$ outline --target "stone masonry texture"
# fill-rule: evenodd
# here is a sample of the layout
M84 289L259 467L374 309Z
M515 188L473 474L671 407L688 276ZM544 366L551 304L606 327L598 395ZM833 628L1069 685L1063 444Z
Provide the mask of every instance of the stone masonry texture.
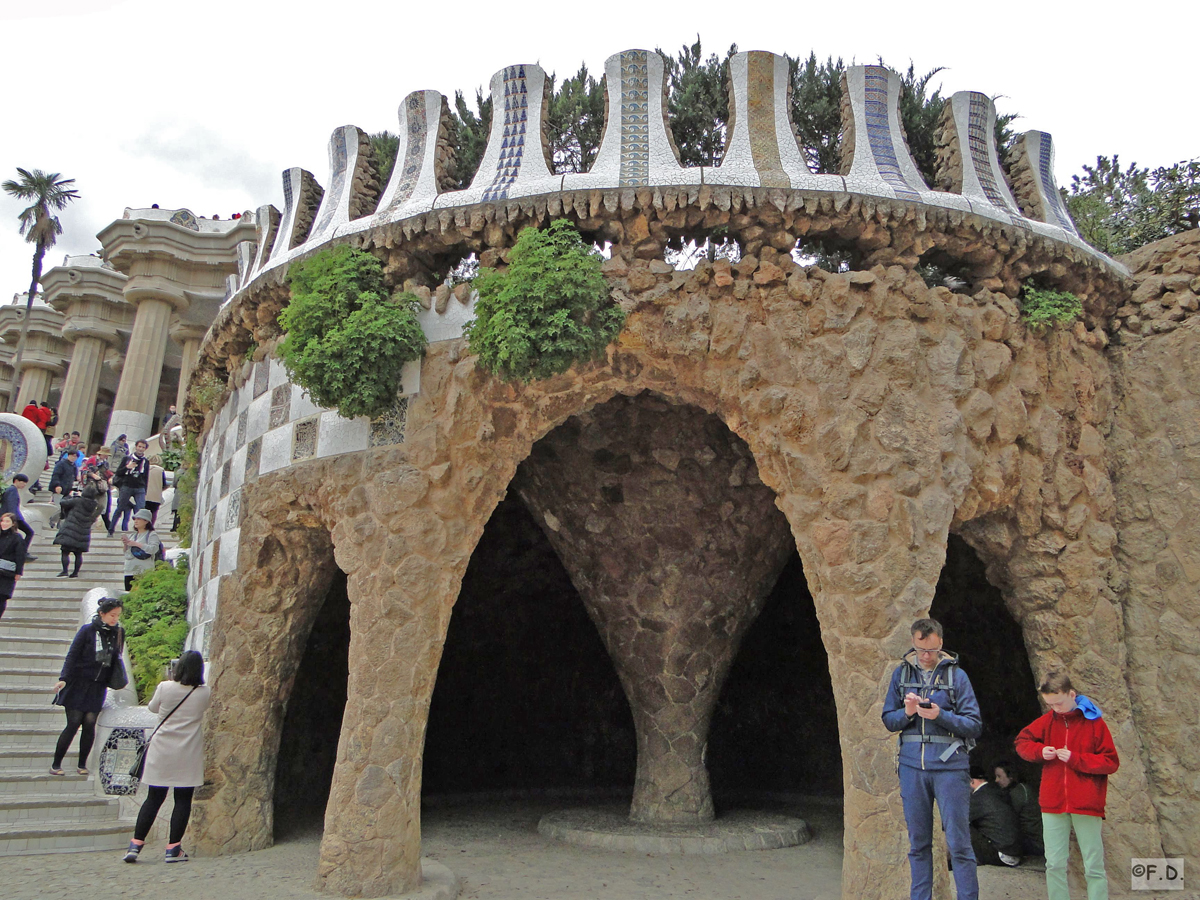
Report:
M232 853L270 844L275 755L290 685L335 563L346 575L352 617L348 692L317 875L322 889L357 897L411 890L419 881L421 768L425 723L446 631L466 566L487 521L526 460L530 496L581 544L576 564L561 532L556 546L581 590L620 546L617 512L583 516L584 492L614 487L598 475L590 485L538 473L537 441L585 449L591 423L656 404L698 443L714 416L730 431L711 465L742 467L743 483L771 500L731 499L734 520L752 508L784 518L813 594L835 695L842 754L845 836L842 896L870 900L907 896L906 842L891 737L879 725L883 691L896 660L909 644L909 623L929 610L951 531L973 546L1022 631L1035 678L1063 665L1103 708L1123 761L1110 783L1105 843L1110 874L1123 872L1131 856L1197 855L1196 797L1200 527L1197 415L1200 353L1193 302L1197 243L1187 235L1138 252L1129 284L1053 262L1062 284L1083 294L1086 318L1071 327L1034 335L1020 320L1014 289L1035 261L955 231L942 243L980 265L964 292L930 286L913 270L924 232L869 221L854 226L855 240L885 248L837 274L795 264L787 252L798 235L779 226L743 225L744 258L677 271L661 259L662 244L643 215L624 216L606 272L629 319L605 358L528 386L502 382L479 370L463 339L433 343L426 353L403 444L305 463L265 476L244 489L239 567L222 582L212 651L214 704L208 728L208 781L197 804L196 839L201 853ZM200 369L238 381L251 334L263 353L287 290L276 284L224 313L202 350ZM644 446L643 484L687 455L640 430L603 436L603 448ZM397 284L428 270L437 254L429 236L426 245L379 247ZM464 225L490 237L485 264L499 264L513 231L483 218ZM1140 290L1155 296L1149 318L1172 325L1146 328L1119 314ZM643 684L695 688L673 680L668 668L637 673ZM731 621L754 592L748 582L728 600ZM675 524L698 533L717 526L688 513ZM620 671L619 631L600 626ZM767 552L744 570L769 580ZM188 419L198 431L211 411L191 406Z

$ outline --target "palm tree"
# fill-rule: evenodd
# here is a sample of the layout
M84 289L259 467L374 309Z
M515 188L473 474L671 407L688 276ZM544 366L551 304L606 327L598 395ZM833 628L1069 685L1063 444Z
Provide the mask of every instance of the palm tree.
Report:
M0 187L15 199L33 202L17 216L20 223L19 233L35 246L27 307L13 364L13 379L10 390L10 409L15 412L21 363L33 307L42 271L43 259L47 250L54 246L63 229L57 216L52 215L52 210L61 211L81 195L74 189L75 179L64 179L57 173L46 173L37 169L27 170L17 167L19 180L6 180Z

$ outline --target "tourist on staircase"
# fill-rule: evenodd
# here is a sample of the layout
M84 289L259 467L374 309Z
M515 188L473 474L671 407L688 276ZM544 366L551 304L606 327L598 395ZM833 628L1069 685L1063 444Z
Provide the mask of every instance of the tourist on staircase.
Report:
M101 512L98 500L100 489L94 483L85 485L81 496L65 498L61 503L62 517L58 532L53 542L61 547L62 570L57 577L77 578L81 569L82 555L90 550L90 536L95 523ZM71 555L74 555L74 570L68 574L68 564Z
M169 788L174 789L174 804L165 856L167 863L187 861L188 857L182 850L181 841L189 821L194 789L203 784L204 772L202 721L211 700L210 689L204 684L202 655L197 650L183 652L172 668L172 680L160 682L147 707L155 714L167 713L152 735L145 752L145 763L142 780L148 787L148 794L138 814L134 835L124 858L129 863L136 862Z
M161 539L153 529L152 522L153 515L148 509L141 509L135 514L133 522L134 532L130 535L123 535L122 540L125 549L124 556L124 584L127 591L131 589L134 580L137 576L154 568L155 562L163 558Z
M21 578L26 557L25 542L18 532L16 518L12 512L2 512L0 516L0 616L1 618L14 591L16 582Z
M50 484L51 501L56 508L49 521L50 527L55 527L61 516L61 503L71 492L75 484L77 473L76 463L79 455L78 450L70 450L59 459L55 465L52 474Z
M140 440L135 443L134 455L126 456L114 471L114 483L119 489L118 501L112 517L112 526L109 530L109 537L113 536L117 522L121 519L121 531L127 531L130 513L142 509L144 505L150 464L145 455L149 444L144 440Z
M82 473L84 482L96 484L102 495L104 508L100 515L106 531L112 531L111 508L111 490L113 474L109 464L112 451L107 447L100 447L97 453L85 460Z
M54 704L64 707L67 723L57 743L49 774L63 776L62 762L76 734L82 726L79 743L78 774L88 775L87 762L94 740L96 720L103 706L114 667L119 664L124 644L124 632L119 623L122 607L121 600L106 597L100 601L97 614L78 630L66 656L55 690Z
M20 491L28 485L29 481L27 476L19 472L13 476L12 484L5 490L0 498L0 513L10 513L15 517L16 527L24 534L24 546L26 554L26 561L35 561L37 557L29 553L34 535L34 531L25 520L21 511Z

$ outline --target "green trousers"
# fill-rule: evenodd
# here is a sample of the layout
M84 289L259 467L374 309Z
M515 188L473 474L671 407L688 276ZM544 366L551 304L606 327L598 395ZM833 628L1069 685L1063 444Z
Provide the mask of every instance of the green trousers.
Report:
M1067 869L1070 845L1069 838L1073 827L1083 860L1087 889L1087 900L1108 900L1109 894L1104 862L1104 852L1101 831L1102 819L1097 816L1077 814L1053 814L1042 812L1045 851L1048 900L1069 900Z

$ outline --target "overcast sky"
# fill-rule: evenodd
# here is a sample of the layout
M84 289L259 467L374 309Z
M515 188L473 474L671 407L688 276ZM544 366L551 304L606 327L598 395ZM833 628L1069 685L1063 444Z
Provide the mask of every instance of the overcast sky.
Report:
M0 0L0 23L9 52L0 144L0 178L14 178L16 166L54 171L75 179L83 198L62 215L65 233L47 259L47 269L66 254L97 250L96 233L130 206L188 207L198 215L229 214L270 202L282 208L281 170L298 164L328 183L327 141L334 127L352 123L368 131L396 128L396 106L415 89L472 92L506 64L536 62L560 75L573 74L583 61L599 76L607 55L633 48L676 50L700 33L707 52L738 48L885 62L898 69L912 60L920 73L939 65L944 94L968 88L999 96L998 108L1021 113L1017 128L1047 130L1055 136L1059 182L1102 153L1153 167L1200 155L1200 120L1194 95L1194 48L1200 5L1192 0L1107 4L1052 1L947 4L886 3L698 2L523 3L305 2L114 0L59 0L51 5ZM28 288L32 247L17 235L18 202L0 194L0 299Z

